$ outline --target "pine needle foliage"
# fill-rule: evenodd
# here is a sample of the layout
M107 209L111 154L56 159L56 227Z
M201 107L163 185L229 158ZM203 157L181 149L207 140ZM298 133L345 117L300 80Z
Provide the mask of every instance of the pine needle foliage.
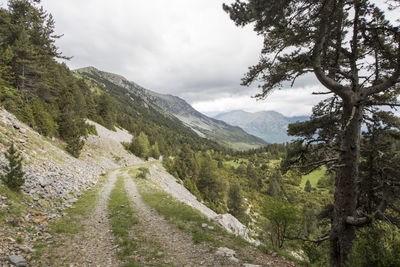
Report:
M4 153L5 157L8 161L7 165L3 166L3 171L4 169L5 173L0 175L1 179L6 186L11 189L15 191L19 191L21 186L25 183L24 174L25 176L25 174L22 169L22 161L23 159L19 152L15 149L14 144L12 144L9 148L6 153Z

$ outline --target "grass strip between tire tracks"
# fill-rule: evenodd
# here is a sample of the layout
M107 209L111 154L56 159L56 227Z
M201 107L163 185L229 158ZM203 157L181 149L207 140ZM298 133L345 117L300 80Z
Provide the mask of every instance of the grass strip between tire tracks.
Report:
M123 266L141 266L131 257L133 252L137 250L139 246L139 241L135 239L130 236L129 232L133 225L138 224L139 222L135 215L135 212L130 201L127 193L124 188L123 176L118 176L114 189L111 191L108 203L109 214L109 218L112 232L115 238L115 242L119 247L117 255L120 260L124 262Z

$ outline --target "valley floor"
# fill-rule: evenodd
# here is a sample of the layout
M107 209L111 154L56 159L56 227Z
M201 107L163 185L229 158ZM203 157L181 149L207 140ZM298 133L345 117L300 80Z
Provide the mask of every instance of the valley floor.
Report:
M202 218L200 214L187 206L180 204L163 192L159 191L158 187L148 179L133 178L143 164L126 168L116 169L109 173L106 180L101 187L97 189L93 208L79 214L70 213L59 221L54 222L52 228L57 234L49 241L38 245L38 254L32 262L32 266L254 266L249 263L261 266L297 266L296 264L276 255L266 254L242 241L238 241L225 233L206 219ZM158 209L164 202L162 198L166 199L164 211L175 205L184 214L189 214L188 221L183 220L180 214L167 214L162 212ZM161 196L158 206L146 203L146 197L152 196ZM201 223L201 219L208 223Z

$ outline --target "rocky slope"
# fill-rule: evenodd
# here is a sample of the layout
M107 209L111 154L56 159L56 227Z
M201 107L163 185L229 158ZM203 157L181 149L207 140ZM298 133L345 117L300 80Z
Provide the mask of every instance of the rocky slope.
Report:
M289 142L295 138L287 135L287 128L289 124L298 121L304 121L309 119L305 116L291 117L286 117L278 112L272 111L264 111L253 113L246 112L241 110L236 110L216 115L215 119L221 120L232 125L240 127L249 133L261 138L265 141L269 143L280 143Z
M164 191L168 193L177 199L199 211L203 214L210 220L214 221L229 232L234 234L240 236L249 242L259 246L260 242L250 237L249 236L250 232L248 228L230 214L218 214L197 200L197 198L186 189L182 184L177 181L175 177L166 172L160 162L155 164L151 165L149 169L150 173L149 178L161 187Z
M82 191L90 188L97 184L106 170L140 162L138 158L126 152L119 141L127 141L132 138L127 132L120 130L113 132L96 124L99 136L89 136L79 160L68 154L59 147L66 145L55 139L45 138L24 124L18 121L15 116L0 108L0 165L7 164L4 153L12 142L24 158L25 184L22 188L22 195L17 195L7 189L0 183L0 265L7 263L10 255L22 255L24 259L29 260L32 255L33 243L53 238L47 231L47 223L62 216L64 210L76 202Z
M89 67L80 69L74 71L82 76L89 75L93 79L97 79L98 82L104 79L126 90L127 97L131 94L139 97L147 103L167 116L172 116L190 128L200 136L208 138L228 147L236 149L247 149L262 146L266 144L263 140L247 133L238 127L230 125L224 122L210 118L197 111L184 100L176 96L160 94L144 88L133 82L129 81L122 76L101 71L93 67ZM106 88L105 84L102 88Z

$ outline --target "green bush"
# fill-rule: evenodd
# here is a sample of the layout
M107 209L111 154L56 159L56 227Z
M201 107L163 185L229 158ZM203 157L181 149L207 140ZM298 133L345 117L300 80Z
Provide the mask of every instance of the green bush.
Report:
M398 229L391 227L385 223L379 222L375 222L370 226L360 229L357 234L357 237L353 245L352 251L348 258L347 266L368 266L383 267L400 266L400 235Z
M12 144L6 153L4 153L6 158L8 161L8 165L2 167L4 168L5 174L0 175L1 179L6 186L13 190L18 191L25 181L24 177L25 173L22 170L22 160L23 160L21 156L17 151L14 146L14 144Z
M141 167L137 170L139 170L139 172L136 177L138 178L145 179L146 179L148 172L149 174L149 169L144 167Z
M96 135L97 137L98 133L95 125L88 124L87 123L86 128L87 135Z
M263 214L267 219L264 225L265 231L268 240L273 247L281 249L286 241L288 236L294 236L298 233L300 226L298 225L301 219L295 206L285 201L281 200L271 199L265 205L263 210Z

